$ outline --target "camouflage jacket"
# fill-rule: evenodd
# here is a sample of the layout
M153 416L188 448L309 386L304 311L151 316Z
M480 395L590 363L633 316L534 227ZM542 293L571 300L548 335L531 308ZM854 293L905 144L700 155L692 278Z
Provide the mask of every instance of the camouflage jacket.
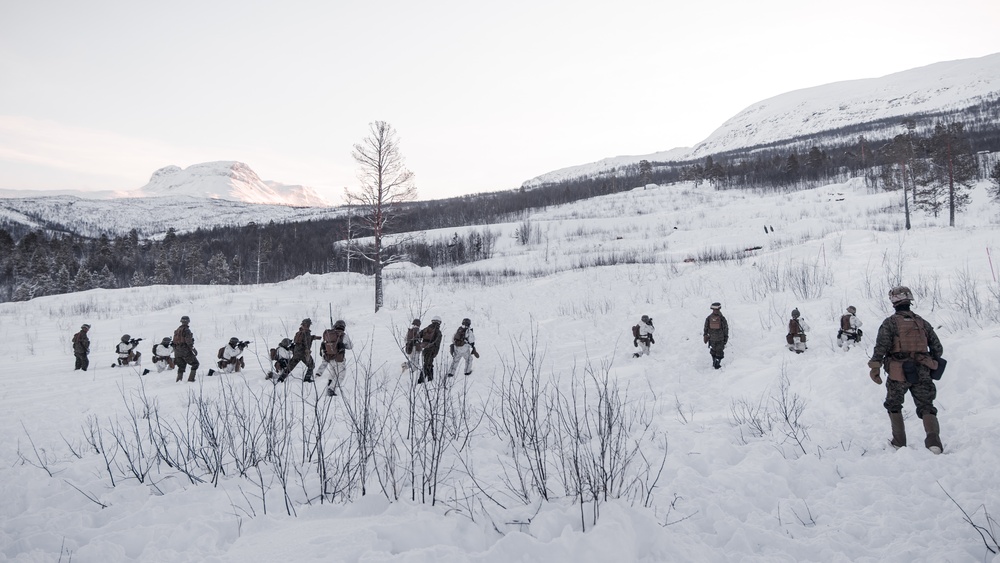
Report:
M73 350L75 354L84 354L89 353L89 348L90 342L86 332L82 330L75 334L72 340L73 346Z
M896 317L901 314L897 312L884 320L879 328L875 346L870 361L885 363L890 357L894 342L899 338L899 331ZM920 318L923 323L923 330L927 337L928 353L934 359L940 358L943 353L943 347L931 324L924 319Z
M706 318L704 326L704 335L711 341L722 341L724 344L728 342L729 332L727 319L720 313L718 315L721 321L721 329L710 329L710 323L715 313L713 313Z
M192 332L187 325L182 324L174 332L172 340L175 350L181 349L183 350L187 350L193 347L195 339Z

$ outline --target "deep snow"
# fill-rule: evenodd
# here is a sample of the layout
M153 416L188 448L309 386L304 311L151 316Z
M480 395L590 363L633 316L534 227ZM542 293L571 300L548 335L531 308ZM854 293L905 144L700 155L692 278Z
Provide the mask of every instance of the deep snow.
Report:
M899 194L869 193L859 181L786 194L761 194L679 185L637 190L535 212L523 222L488 227L501 233L495 258L446 271L399 267L387 274L385 309L373 315L371 280L355 274L307 275L281 284L235 287L203 286L97 290L0 305L0 353L9 360L0 385L0 499L0 557L16 561L569 561L989 561L995 558L948 494L981 526L1000 505L996 366L1000 360L1000 289L987 252L996 253L997 209L980 185L973 207L950 229L945 218L915 217L914 230L903 232ZM252 485L229 470L218 482L195 485L174 469L158 465L144 484L117 471L113 487L103 457L87 449L83 433L89 416L105 427L129 419L126 408L144 391L164 417L190 421L189 395L289 396L293 405L314 393L297 378L276 389L262 378L267 346L292 333L305 315L327 325L329 303L356 343L344 394L330 404L339 425L361 378L356 367L372 365L385 383L406 385L396 341L414 315L443 317L448 340L463 316L472 318L482 356L471 375L449 381L457 389L467 386L471 409L496 413L505 372L536 330L542 376L565 392L584 381L585 367L604 364L633 404L648 408L650 428L640 444L655 466L666 460L648 508L630 497L601 504L596 526L553 480L551 502L517 503L499 478L510 465L509 452L485 423L477 428L462 455L495 503L479 493L451 450L438 505L387 501L375 485L352 502L317 503L313 478L292 495L296 517L288 515L277 487L268 492L267 514ZM915 310L935 324L950 365L937 390L945 455L934 456L922 447L922 435L909 398L905 412L911 446L897 452L887 445L889 423L882 404L885 388L869 381L866 364L879 323L891 311L885 294L899 280L916 291ZM143 351L173 330L184 314L190 315L204 366L230 335L255 341L246 372L175 384L173 375L108 368L121 333L144 337ZM775 405L785 377L788 392L802 401L800 447L778 424L760 437L733 420L739 405ZM722 370L714 371L700 335L711 301L721 301L732 331ZM863 345L844 353L834 345L839 315L854 304L866 330ZM788 314L796 306L813 327L806 354L793 355L783 345ZM643 313L655 318L656 342L649 357L632 359L630 328ZM75 373L69 339L83 321L92 324L92 369ZM527 222L535 234L528 245L519 245L512 235ZM710 255L740 256L730 261L704 261ZM469 229L447 229L428 236L449 236Z

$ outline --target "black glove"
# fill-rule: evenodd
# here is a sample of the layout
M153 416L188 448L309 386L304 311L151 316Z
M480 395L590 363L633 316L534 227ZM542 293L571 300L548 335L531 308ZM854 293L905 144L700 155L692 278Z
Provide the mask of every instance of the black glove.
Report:
M452 356L454 356L455 351L455 347L454 344L451 344L449 348L450 354Z
M655 341L652 335L651 336L650 334L649 339L650 344L655 344Z
M638 340L637 338L633 340L633 345L634 347L638 347Z

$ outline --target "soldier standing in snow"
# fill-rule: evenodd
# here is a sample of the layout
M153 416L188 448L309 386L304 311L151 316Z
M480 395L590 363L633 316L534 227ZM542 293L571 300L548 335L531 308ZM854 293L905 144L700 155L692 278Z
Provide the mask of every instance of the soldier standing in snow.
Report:
M442 340L442 333L440 329L441 321L440 317L436 316L432 318L431 324L421 330L420 335L421 342L420 342L423 364L421 374L417 382L419 384L425 381L432 381L434 372L434 360L439 352L440 347Z
M329 365L331 372L327 384L327 396L336 396L346 369L346 350L353 349L353 344L346 332L346 323L342 320L337 320L331 329L324 331L322 339L321 352L322 360L316 373L317 378L321 377Z
M72 339L73 348L75 359L75 366L74 370L80 370L87 371L89 364L89 351L90 341L88 335L90 324L83 324L79 332L74 335Z
M174 332L172 340L175 354L175 363L177 367L177 375L176 382L180 382L187 367L190 366L191 370L189 375L188 382L195 382L196 378L196 372L200 364L197 359L197 352L194 346L195 339L192 332L189 327L190 319L187 315L181 317L180 321L180 325Z
M640 323L635 327L638 327L634 336L634 347L639 347L639 352L634 353L633 357L637 358L646 355L650 355L650 345L656 342L653 337L654 329L652 319L646 315L642 315Z
M718 301L711 304L712 313L706 318L703 333L704 342L708 344L713 361L713 366L716 370L721 368L721 361L724 357L724 349L728 341L729 333L728 323L725 317L721 313L721 305Z
M404 366L403 370L409 369L411 375L420 369L422 348L420 336L420 319L414 319L405 336L404 352L407 358L407 362Z
M788 349L798 354L802 353L807 349L806 340L807 340L806 333L809 329L809 327L797 308L794 308L791 313L791 318L788 325L788 332L786 335L786 340Z
M311 355L312 342L322 337L312 335L311 330L311 318L306 318L301 321L300 327L293 340L294 344L292 359L284 373L279 376L278 382L283 382L291 372L300 362L306 365L307 370L303 378L304 383L313 382L313 373L315 365L314 361Z
M465 360L465 373L466 377L472 373L472 356L479 357L478 353L475 349L475 338L470 319L464 318L461 325L457 330L453 338L453 342L450 346L450 351L453 358L450 368L447 374L448 377L452 377L458 367L460 361Z
M862 332L860 328L863 324L856 316L856 308L853 306L848 306L845 314L841 316L840 328L838 335L838 344L844 351L848 351L851 347L851 343L860 343Z
M152 349L152 359L153 363L157 368L158 373L165 371L167 369L173 370L175 367L174 361L172 357L170 348L172 345L169 337L164 337L160 343L154 345Z
M117 366L128 366L135 362L135 365L140 365L141 352L136 351L135 349L141 339L132 339L129 334L123 334L119 343L116 347L116 352L118 356L117 362ZM115 367L114 363L111 367Z
M898 449L907 445L902 409L906 392L909 391L916 406L917 417L921 419L926 433L925 447L937 455L943 452L943 446L939 436L940 430L933 401L937 397L932 371L941 369L943 346L929 323L909 310L913 296L909 288L900 285L889 291L889 298L896 312L884 320L879 329L874 349L868 365L871 379L877 384L881 384L880 368L884 367L888 375L884 405L889 415L892 432L891 445Z

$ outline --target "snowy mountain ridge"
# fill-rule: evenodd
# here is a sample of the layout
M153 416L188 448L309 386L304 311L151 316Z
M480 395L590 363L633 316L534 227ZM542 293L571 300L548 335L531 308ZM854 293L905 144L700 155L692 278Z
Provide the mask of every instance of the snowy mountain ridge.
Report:
M134 191L127 193L128 197L149 197L185 195L215 199L224 199L249 203L318 207L330 204L313 189L301 186L286 186L277 182L265 182L245 163L233 161L219 161L191 165L184 169L171 165L156 170L146 185Z
M876 124L887 119L958 112L977 105L1000 100L1000 53L978 58L941 62L880 77L839 82L788 92L753 104L725 122L707 138L690 149L685 147L644 155L620 156L549 172L527 181L522 185L527 188L607 173L621 166L636 165L642 160L653 162L684 162L732 151L789 141L806 136L834 132L844 127L872 124L872 130L864 134L873 138L885 138L891 136L887 129Z

